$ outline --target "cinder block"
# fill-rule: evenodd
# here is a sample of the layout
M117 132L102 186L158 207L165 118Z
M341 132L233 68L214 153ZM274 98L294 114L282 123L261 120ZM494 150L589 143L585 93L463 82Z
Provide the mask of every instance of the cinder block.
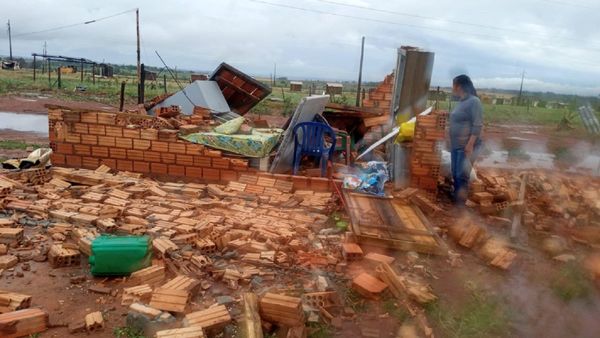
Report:
M116 148L110 148L110 156L111 158L122 159L127 159L127 151L126 149Z
M194 164L193 160L193 156L189 155L185 155L177 154L176 157L176 163L180 165L189 166L193 166Z
M116 118L117 114L113 113L109 113L99 112L97 116L97 119L99 124L103 124L113 126L116 124Z
M205 167L211 167L212 162L211 159L212 158L201 156L194 156L194 166Z
M115 140L115 146L120 148L129 149L133 149L133 144L132 139L121 137L116 137Z
M95 169L99 167L99 160L98 158L90 157L82 157L82 167L88 169Z
M91 124L88 126L89 134L96 135L105 135L105 125Z
M123 171L133 171L133 161L127 160L117 160L117 169Z
M150 163L146 162L138 161L134 161L133 164L133 170L134 172L145 173L149 173L150 171Z
M84 134L88 134L88 124L86 123L74 123L73 126L73 131L76 133Z
M144 155L144 161L149 162L161 162L161 153L149 151L145 151L143 155Z
M176 154L165 152L167 153L161 153L161 161L164 163L170 164L174 164L176 159Z
M168 167L166 164L160 163L151 163L151 170L150 172L154 174L161 174L166 175L168 172Z
M198 178L202 178L202 168L198 167L197 167L190 166L186 167L186 175L187 177Z
M109 157L109 152L108 147L98 146L92 146L92 156L96 157L105 158Z
M131 160L140 161L144 161L144 152L140 150L128 149L127 152L127 159Z
M190 144L186 144L186 154L189 155L202 155L204 148L204 146L199 144L195 144L189 143Z
M169 150L169 143L164 141L152 141L151 148L152 151L161 152L168 152Z
M109 136L98 136L98 145L103 146L111 147L115 147L115 137Z
M73 154L73 146L72 144L62 143L56 143L56 152L67 155L68 154Z
M185 168L184 166L176 165L169 165L168 168L168 173L169 175L178 176L185 176Z
M221 170L220 173L222 182L223 181L229 182L236 181L237 181L238 177L237 172L233 170Z
M140 150L149 150L151 146L151 142L148 140L137 139L133 139L133 149Z
M96 135L84 134L82 134L81 137L81 142L82 144L91 145L96 145L98 144L98 140Z
M69 143L79 144L81 141L80 134L74 133L67 133L64 138L65 141Z
M80 114L80 118L81 122L88 123L97 124L98 122L97 115L99 114L96 112L81 112Z
M86 156L90 156L91 154L91 148L89 145L75 144L73 146L73 152L75 155Z
M182 142L169 142L169 152L171 153L182 154L186 154L186 144Z
M65 158L66 164L70 167L81 167L82 163L82 159L81 156L73 155L66 155Z
M108 136L119 137L123 137L123 129L122 127L114 126L110 126L110 125L105 127L107 137Z
M63 154L59 154L55 152L54 151L51 155L51 161L53 165L62 166L60 165L65 165L65 155Z
M212 161L212 166L213 168L224 169L229 169L230 165L230 161L228 158L224 158L220 157L218 158L213 158Z
M144 140L158 140L158 130L154 129L142 129L140 132L140 138Z
M123 128L123 137L128 138L135 139L139 139L140 137L140 130L138 129L127 128Z

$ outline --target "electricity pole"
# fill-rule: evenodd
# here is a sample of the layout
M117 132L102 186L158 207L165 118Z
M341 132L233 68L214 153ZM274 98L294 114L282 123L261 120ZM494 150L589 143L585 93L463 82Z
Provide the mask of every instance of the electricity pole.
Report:
M139 84L141 81L141 72L140 51L140 40L139 19L139 8L136 8L136 24L137 44L137 79Z
M356 106L359 107L360 105L361 81L362 83L362 70L363 66L364 48L365 38L363 35L362 39L361 48L361 53L359 69L358 84L357 88L356 101Z
M518 105L521 105L522 97L523 85L525 73L525 72L523 69L522 76L520 87L518 99Z
M9 19L7 24L8 26L9 48L10 61L11 60L13 59L12 48L11 30L11 28L10 21Z

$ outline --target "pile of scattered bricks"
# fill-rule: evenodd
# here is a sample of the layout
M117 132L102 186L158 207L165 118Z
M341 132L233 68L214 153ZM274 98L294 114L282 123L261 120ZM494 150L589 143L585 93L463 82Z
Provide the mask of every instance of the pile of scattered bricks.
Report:
M356 315L344 305L336 290L334 279L344 280L363 296L378 300L388 290L401 301L418 320L422 331L430 335L431 331L421 309L414 304L430 302L436 298L426 283L417 276L396 272L392 266L394 258L376 253L364 253L351 234L338 231L328 225L328 215L338 207L335 193L293 189L293 182L248 174L224 185L212 184L160 182L129 172L115 172L103 165L95 170L52 168L42 182L32 183L31 178L41 175L0 176L2 189L0 223L0 268L9 279L29 269L28 261L47 262L57 269L85 265L90 254L92 241L101 234L146 235L150 236L154 258L151 266L134 272L116 287L109 287L103 282L93 282L88 291L121 298L121 304L129 308L129 316L143 316L151 321L167 325L156 332L156 337L205 337L221 333L225 327L232 325L250 337L257 337L277 329L288 337L306 337L306 323L322 321L338 327L344 319L352 320ZM0 290L0 336L15 337L43 331L49 326L49 313L37 307L31 296ZM81 317L81 322L67 323L71 333L82 331L93 332L104 328L103 312L93 312ZM373 271L347 277L347 264L364 258L373 264ZM88 282L86 275L72 278L72 283ZM324 272L315 278L315 269Z

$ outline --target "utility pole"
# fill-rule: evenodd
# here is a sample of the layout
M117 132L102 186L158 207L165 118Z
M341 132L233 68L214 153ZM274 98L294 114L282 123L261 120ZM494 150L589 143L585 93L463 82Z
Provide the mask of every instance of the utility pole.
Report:
M9 45L9 50L10 60L14 59L13 58L12 49L11 29L10 20L8 20L7 27L8 25L8 29Z
M364 48L365 38L364 36L362 37L361 50L360 63L359 68L358 83L356 97L356 106L359 107L361 103L360 96L361 92L362 72L363 64L364 52Z
M137 79L139 84L141 81L141 72L140 51L140 40L139 19L139 8L136 8L136 24L137 44Z
M276 83L276 63L274 63L273 81L272 87L275 87Z
M522 76L520 87L518 99L518 105L521 105L522 97L523 85L525 73L525 72L523 69Z

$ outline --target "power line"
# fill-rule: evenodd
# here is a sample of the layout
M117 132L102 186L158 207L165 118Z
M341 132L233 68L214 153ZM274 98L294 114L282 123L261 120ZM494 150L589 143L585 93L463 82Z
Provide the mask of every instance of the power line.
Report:
M111 15L95 19L82 22L65 25L51 28L42 30L23 33L13 35L14 37L18 37L37 34L55 31L74 27L82 25L85 25L94 23L112 18L118 16L131 12L135 11L137 9L131 9L126 11L125 11Z
M463 35L470 35L498 41L504 41L503 38L493 35L480 33L468 32L454 30L436 27L432 27L414 24L404 23L365 17L345 14L337 13L316 9L295 6L286 4L269 2L261 0L247 0L247 1L271 6L291 9L314 13L347 18L364 21L374 22L420 29L430 30ZM587 48L586 51L591 51L600 52L600 48ZM527 32L519 31L520 34L528 34ZM537 48L545 48L543 45Z

